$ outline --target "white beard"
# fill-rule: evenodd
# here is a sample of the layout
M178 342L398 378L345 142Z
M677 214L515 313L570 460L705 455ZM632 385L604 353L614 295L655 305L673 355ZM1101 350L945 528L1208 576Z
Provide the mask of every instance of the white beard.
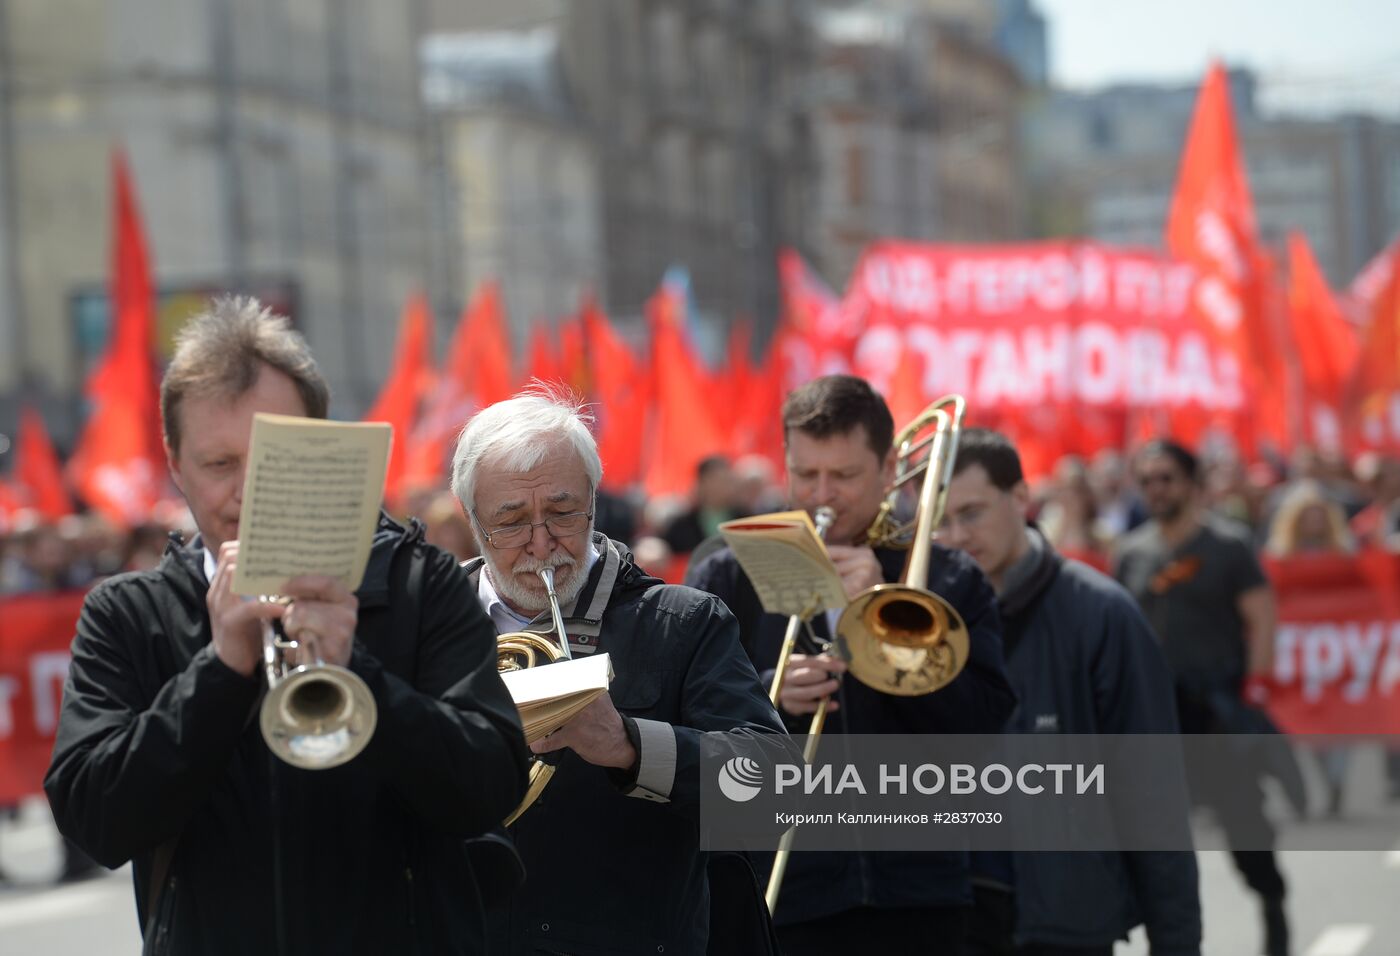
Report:
M493 553L488 544L482 551L490 580L498 595L515 608L522 609L536 616L548 609L548 599L541 580L536 573L540 568L555 567L555 590L561 609L567 606L579 595L588 577L582 571L583 565L562 548L557 550L547 559L541 560L522 554L517 561L511 574L502 573L496 566ZM538 584L538 590L529 590L520 581L527 574ZM591 542L592 527L588 533Z

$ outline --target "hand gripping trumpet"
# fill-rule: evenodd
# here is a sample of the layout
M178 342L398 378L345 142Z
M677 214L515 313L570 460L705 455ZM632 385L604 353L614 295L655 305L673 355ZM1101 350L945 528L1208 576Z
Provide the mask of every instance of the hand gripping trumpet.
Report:
M275 621L263 621L263 652L267 691L260 708L260 730L270 750L283 761L303 769L327 769L348 762L362 751L373 735L377 721L377 708L373 695L362 679L346 668L324 663L317 649L315 635L304 632L295 640L279 637ZM312 661L288 669L288 653L298 651ZM258 600L271 603L288 603L285 597L263 595Z
M552 628L558 639L557 643L549 639L547 632L519 631L499 635L497 643L497 672L507 672L536 666L543 657L546 664L572 659L554 581L554 568L545 566L537 571L545 586L551 613ZM555 767L534 756L530 763L527 791L520 804L505 821L506 826L513 824L538 798L552 778ZM527 743L545 735L541 734L527 739Z

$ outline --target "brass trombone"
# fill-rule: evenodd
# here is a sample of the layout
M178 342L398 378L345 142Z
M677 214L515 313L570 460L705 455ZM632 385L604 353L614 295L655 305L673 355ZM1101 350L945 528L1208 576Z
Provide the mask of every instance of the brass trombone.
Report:
M965 404L961 396L953 395L936 400L896 435L897 458L895 480L867 534L867 543L873 547L905 547L910 550L900 584L878 584L858 594L846 607L837 623L835 644L854 677L878 691L911 697L937 691L952 681L967 663L970 636L964 620L948 601L926 587L932 538L945 510ZM770 914L775 910L796 830L791 828L782 835L765 895ZM902 486L923 475L915 520L901 525L894 514ZM804 761L810 763L816 752L829 700L823 699L814 715L804 749ZM792 617L770 695L775 705L800 618ZM913 459L926 448L928 455L916 464ZM920 440L919 434L932 426L933 434Z
M790 666L791 657L801 630L811 614L790 616L770 690L770 701L776 709L779 705L779 697ZM765 896L770 913L774 911L796 831L793 827L783 833L774 861ZM814 756L827 713L829 698L823 698L813 715L803 753L804 763L810 763ZM836 518L834 510L826 506L815 509L814 518L818 538L824 542L826 534Z
M497 672L508 672L537 666L541 657L547 664L572 659L554 581L554 568L545 566L537 571L545 586L551 613L553 631L558 637L557 643L548 639L547 632L519 631L499 635L497 643ZM513 824L533 803L541 794L554 774L555 767L536 757L531 757L527 791L520 804L505 821L506 826ZM546 731L527 738L527 744L546 735Z
M934 692L949 684L967 664L970 634L961 616L946 599L926 588L933 533L943 519L966 402L960 395L949 395L934 401L896 435L897 460L895 481L866 537L871 547L908 547L909 552L900 583L876 585L860 593L848 605L838 621L836 643L853 676L876 690L898 696L916 696ZM903 485L923 475L915 521L901 524L894 518L895 506ZM914 458L926 448L927 456L915 464ZM917 436L931 427L933 433L921 439Z
M318 652L314 635L305 635L299 640L279 638L273 621L263 621L263 651L267 690L259 714L260 729L269 749L282 760L301 769L326 769L348 762L361 752L373 735L377 721L377 708L373 695L362 679L346 668L325 663ZM313 662L288 669L288 652L299 649L310 655ZM284 597L260 596L260 602L288 603Z

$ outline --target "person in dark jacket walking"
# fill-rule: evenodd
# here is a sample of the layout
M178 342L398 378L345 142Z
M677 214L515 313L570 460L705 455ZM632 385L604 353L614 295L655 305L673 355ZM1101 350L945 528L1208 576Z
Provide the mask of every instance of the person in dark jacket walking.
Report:
M1199 464L1193 452L1170 440L1154 440L1140 450L1134 466L1151 519L1120 542L1113 574L1137 600L1160 640L1174 678L1178 714L1183 733L1194 735L1250 732L1236 723L1251 712L1248 706L1262 704L1272 670L1277 613L1273 591L1257 559L1246 528L1209 512L1203 504ZM1273 851L1276 833L1264 810L1264 791L1252 774L1222 775L1220 765L1242 764L1230 742L1198 737L1186 762L1192 799L1213 809L1224 831L1237 869L1261 902L1264 944L1266 956L1287 956L1292 951L1285 905L1286 884Z
M711 917L705 858L699 847L700 747L706 735L773 748L799 759L741 648L735 619L715 597L658 580L635 565L626 547L593 531L594 495L603 474L597 448L580 408L562 396L529 392L480 411L464 429L454 456L452 489L470 518L482 555L468 564L478 600L499 632L552 631L552 613L538 569L551 566L571 652L575 657L606 651L616 675L610 689L561 728L531 745L535 753L556 755L556 772L543 793L510 828L528 873L524 888L490 913L491 952L695 956L706 952Z
M815 953L883 952L959 953L972 894L965 852L880 852L835 853L807 851L792 854L774 918L784 952L792 956ZM789 496L794 505L811 511L826 505L837 514L824 540L849 596L874 585L899 580L906 553L865 546L865 534L878 511L894 473L893 422L884 400L862 379L837 374L812 381L787 396L783 409ZM824 733L998 733L1016 703L1002 666L1000 631L991 588L967 555L933 544L927 586L948 600L961 614L970 630L970 656L964 671L940 692L914 698L882 694L848 676L844 660L829 653L795 655L779 700L791 730L805 732L821 697L834 695ZM745 649L768 682L776 663L788 619L764 613L753 586L728 548L707 555L687 573L687 583L722 598L739 619ZM835 622L820 614L811 623L818 636L829 640Z
M1176 734L1178 729L1170 672L1155 638L1131 595L1113 580L1083 564L1062 559L1035 526L1026 524L1030 496L1016 448L1003 435L983 429L968 429L961 435L940 538L968 553L984 571L995 590L1002 621L1007 670L1019 704L1005 730L1017 733L1104 734ZM968 956L1052 955L1057 956L1111 956L1115 940L1126 938L1132 927L1144 923L1153 956L1200 956L1201 930L1197 867L1193 851L1173 852L981 852L974 854L975 911Z
M173 539L157 569L110 578L90 592L79 620L54 751L45 786L61 831L108 868L133 860L137 907L147 953L473 953L481 950L484 929L478 890L500 877L475 871L463 842L497 826L524 792L527 758L519 716L495 668L494 637L456 560L423 543L421 530L381 519L361 587L353 596L333 579L308 574L286 583L290 606L261 605L232 594L244 469L255 412L326 417L328 390L302 338L251 299L219 299L186 327L162 384L161 405L169 466L201 533L187 545ZM377 704L378 726L364 751L350 763L316 772L292 768L269 752L259 729L261 618L279 616L290 637L314 632L325 661L347 667L365 681Z

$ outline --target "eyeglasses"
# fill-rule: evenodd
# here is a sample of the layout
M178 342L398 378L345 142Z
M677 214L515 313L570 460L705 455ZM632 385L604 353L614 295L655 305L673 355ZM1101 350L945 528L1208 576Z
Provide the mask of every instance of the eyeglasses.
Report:
M471 513L483 535L492 547L498 549L508 549L523 546L531 539L535 528L544 526L550 536L557 539L573 536L586 531L594 516L593 512L578 512L550 516L543 521L535 523L525 522L503 526L487 531L474 510Z

